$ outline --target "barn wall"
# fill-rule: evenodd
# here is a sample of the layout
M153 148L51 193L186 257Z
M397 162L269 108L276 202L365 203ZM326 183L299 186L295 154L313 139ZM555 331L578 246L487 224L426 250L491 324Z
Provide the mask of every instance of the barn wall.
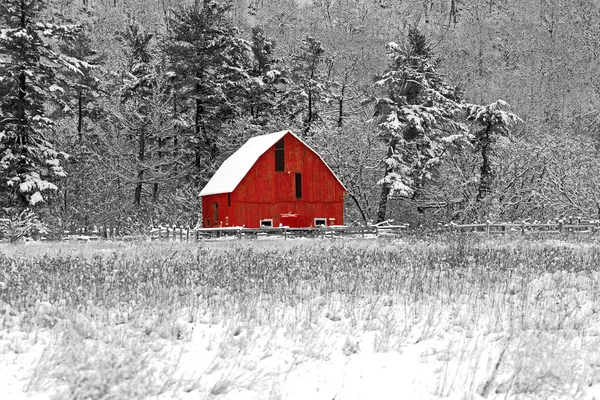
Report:
M236 206L233 211L233 219L236 221L244 221L238 225L244 225L247 227L259 227L259 223L261 219L273 219L274 227L278 226L282 221L281 215L290 213L299 215L291 220L296 220L296 223L292 223L289 218L285 223L293 227L302 227L311 226L315 218L334 218L327 223L339 225L343 223L343 202L329 203L314 203L314 204L303 202L285 202L281 203L241 203Z

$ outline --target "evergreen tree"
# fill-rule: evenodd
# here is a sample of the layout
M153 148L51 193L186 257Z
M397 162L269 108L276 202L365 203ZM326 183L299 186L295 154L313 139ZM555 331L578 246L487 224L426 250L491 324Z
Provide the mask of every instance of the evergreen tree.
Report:
M151 182L153 192L152 199L157 202L158 196L159 184L171 175L170 172L176 164L176 160L172 158L167 159L166 155L172 150L166 145L167 139L172 133L175 121L171 118L169 85L167 76L161 73L152 51L153 34L144 32L136 22L131 22L119 36L124 46L127 63L123 84L120 91L121 107L117 114L119 125L123 127L128 134L128 141L135 147L133 167L136 173L133 200L134 204L139 207L142 201L143 184Z
M211 0L205 0L190 6L182 6L172 12L167 21L169 31L164 46L165 54L169 61L175 96L173 113L184 116L190 129L184 129L182 135L186 142L181 148L186 152L190 149L196 171L201 173L206 163L212 162L219 153L217 141L222 124L237 116L242 112L241 108L248 96L248 86L252 80L248 73L250 44L239 37L239 33L227 16L230 6L229 2L218 2Z
M479 129L473 134L474 149L480 152L481 156L480 177L476 201L479 202L485 198L492 190L494 178L494 164L492 160L493 152L493 144L501 137L511 138L510 128L514 125L522 121L517 115L502 109L511 107L508 103L502 100L498 100L495 102L485 106L479 105L467 105L467 119L475 123Z
M277 103L282 94L281 87L285 85L283 80L281 71L277 68L281 61L275 58L275 41L265 36L263 29L255 26L252 30L251 48L252 52L252 63L249 74L252 79L249 88L246 108L249 115L257 122L262 125L267 124L269 119L276 113Z
M78 31L78 27L48 23L40 20L46 2L42 0L3 0L0 4L0 20L2 24L0 31L0 98L2 102L0 106L0 190L2 196L0 203L4 206L22 206L34 205L45 200L45 192L57 189L52 180L65 175L59 159L67 155L56 150L51 142L54 123L48 116L47 106L49 102L57 100L56 95L65 92L58 71L64 67L81 74L81 67L88 67L85 62L63 55L52 49L49 43L51 39L73 35Z
M447 84L437 70L439 62L435 60L424 35L415 28L410 28L407 47L392 42L387 45L387 49L390 65L376 85L385 88L387 93L385 97L377 99L376 112L380 119L381 138L387 147L387 154L384 160L385 174L380 182L382 189L378 215L378 222L385 220L386 216L388 198L394 194L410 198L414 198L418 190L431 175L436 166L440 164L443 156L449 144L466 138L467 131L465 125L456 121L462 109L458 89Z
M91 39L89 35L89 26L84 26L81 30L74 35L68 37L64 37L59 46L60 51L67 56L84 61L88 64L83 66L77 71L66 70L64 80L67 85L66 89L62 97L63 103L62 111L75 117L77 136L78 140L82 141L86 128L86 120L98 121L105 113L100 105L98 104L105 91L102 86L102 81L94 75L99 69L91 67L97 65L103 61L104 57L93 48Z
M140 207L145 169L143 164L146 157L146 143L148 139L148 134L150 117L149 100L153 93L152 81L154 77L152 72L150 42L154 35L150 33L143 32L138 24L131 22L124 31L120 33L120 37L125 46L127 57L127 75L121 92L122 103L131 102L131 108L123 113L122 120L127 122L126 127L130 132L130 137L137 139L137 161L136 166L137 174L134 195L134 204Z
M302 122L304 126L304 134L308 133L312 124L320 119L319 106L321 102L329 100L328 91L329 87L326 66L326 52L320 41L309 36L302 40L299 51L291 57L291 61L286 74L288 89L282 98L280 108L294 119L299 115L303 115Z

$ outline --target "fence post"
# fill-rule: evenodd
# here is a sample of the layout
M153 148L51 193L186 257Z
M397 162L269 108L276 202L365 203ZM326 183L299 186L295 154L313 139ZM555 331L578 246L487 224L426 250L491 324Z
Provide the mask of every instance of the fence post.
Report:
M523 236L525 233L525 222L521 222L521 232Z
M490 223L489 219L486 223L486 233L489 234L490 232Z
M179 238L180 242L182 241L183 237L183 228L181 224L179 226Z
M570 226L571 224L571 226L568 230L568 232L572 232L573 230L573 226L572 228L573 222L573 217L571 216L570 215L569 220L568 222Z
M113 241L116 238L117 234L117 228L115 227L113 227L112 235Z
M191 226L187 225L186 236L186 242L189 242L190 227Z
M563 223L562 219L558 221L558 225L559 231L561 234L563 230Z
M287 240L287 228L284 227L283 230L284 236L284 240Z

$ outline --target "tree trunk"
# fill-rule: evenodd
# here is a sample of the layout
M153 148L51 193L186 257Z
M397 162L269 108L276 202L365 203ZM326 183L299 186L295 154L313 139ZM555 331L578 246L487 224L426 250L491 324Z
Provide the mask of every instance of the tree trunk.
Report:
M493 181L493 173L489 152L491 143L490 142L490 125L488 125L484 134L484 136L481 140L481 147L482 163L480 169L480 181L477 195L476 200L478 202L482 201L491 190Z
M172 137L173 151L172 153L173 159L177 159L178 155L178 139L177 132L178 128L176 124L174 124L173 129L174 133ZM173 95L173 120L175 121L177 117L177 97L175 93ZM174 170L176 174L178 171L178 165L176 161L174 164Z
M202 141L201 134L201 125L200 127L201 120L202 106L199 98L198 97L200 94L200 86L197 82L195 90L197 98L196 97L195 122L195 136L197 141L196 145L195 154L195 160L194 164L197 169L201 169L201 145Z
M355 204L358 209L360 213L364 224L367 225L367 220L366 215L361 206L358 200L354 194L350 193L349 194L349 195L355 203Z
M63 213L65 217L67 216L68 204L68 191L66 188L63 192Z
M313 60L310 76L310 80L308 86L308 112L307 119L305 125L305 129L304 133L307 134L310 130L311 125L313 121L313 93L312 89L313 89L312 83L314 78L315 73L316 65L315 61Z
M381 196L380 199L377 217L377 224L386 220L388 197L391 190L390 188L390 184L384 182L382 186ZM386 174L387 177L387 171Z
M308 94L308 109L307 118L305 122L304 133L306 136L309 133L312 121L312 110L313 104L312 97L312 93L309 89Z
M19 78L18 103L17 104L17 117L19 126L18 129L18 135L17 139L18 145L23 146L28 143L27 130L26 105L27 84L25 70L25 66L21 65L20 69ZM24 3L21 3L21 13L20 24L22 29L25 30L27 26L26 15L26 11Z
M307 121L310 126L311 121L312 123L313 116L312 107L313 109L312 100L312 91L309 91L308 96L308 112Z
M199 83L197 82L195 87L196 99L195 122L195 135L197 142L195 152L195 166L198 170L202 170L202 142L209 153L210 160L214 160L218 154L216 143L213 143L206 130L203 118L204 118L204 107L200 99L201 88ZM198 74L196 78L199 78Z
M384 181L382 188L377 217L377 224L386 220L387 209L388 199L391 189L390 184ZM387 154L387 158L389 158L393 155L396 144L396 140L392 139L389 144ZM392 171L386 164L384 178L388 176Z
M19 93L17 107L17 117L19 125L18 132L18 137L17 141L20 146L25 146L28 142L27 125L26 110L25 112L26 101L27 85L25 72L23 67L19 77Z
M83 101L82 96L82 92L80 89L78 92L78 123L77 127L78 137L79 141L82 141L83 131L83 114L82 110L83 108L82 103Z
M339 105L338 124L338 128L341 128L343 125L343 103L344 99L345 85L343 85L341 89L341 93L340 97L338 101Z
M145 127L141 127L139 135L139 145L138 160L139 162L137 178L137 183L134 194L134 204L140 207L141 203L141 197L143 185L143 181L144 171L143 163L145 158L145 144L146 138Z
M159 165L155 167L156 175L158 175L161 171L161 167L160 165L163 157L163 153L162 148L164 145L164 139L163 139L159 137L158 140L158 155ZM159 188L159 184L156 180L153 185L152 194L152 198L153 202L157 202L158 200Z

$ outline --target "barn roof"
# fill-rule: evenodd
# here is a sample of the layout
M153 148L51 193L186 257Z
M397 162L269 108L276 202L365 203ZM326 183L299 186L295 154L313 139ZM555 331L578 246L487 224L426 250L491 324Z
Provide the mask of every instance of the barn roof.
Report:
M317 155L330 170L335 178L346 191L345 187L341 182L317 153L303 141L290 131L282 131L254 137L250 139L224 162L200 193L201 196L233 192L238 185L254 165L260 156L273 146L277 142L288 133L296 138Z

